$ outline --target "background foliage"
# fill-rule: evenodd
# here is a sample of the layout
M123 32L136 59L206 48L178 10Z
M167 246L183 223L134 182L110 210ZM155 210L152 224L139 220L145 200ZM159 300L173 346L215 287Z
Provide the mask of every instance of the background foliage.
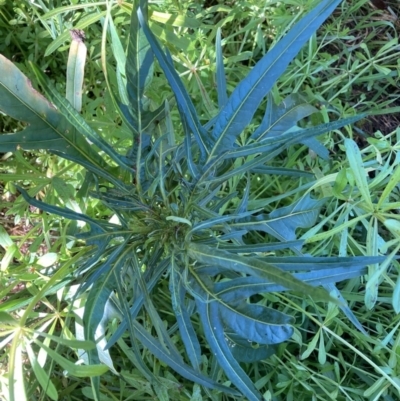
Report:
M399 156L398 105L398 17L400 13L397 2L385 2L384 10L373 8L368 1L344 2L303 49L272 90L273 98L277 104L289 94L299 92L321 111L302 123L305 127L329 121L334 117L350 117L361 111L372 110L372 115L353 126L331 132L323 137L323 143L331 152L329 162L317 157L304 146L291 147L274 162L278 168L296 168L313 173L317 179L315 188L331 200L321 210L317 226L296 232L304 240L307 252L315 256L396 254L399 246L398 199ZM24 329L33 341L10 350L8 337L16 323L2 314L4 327L1 345L2 397L7 395L7 372L14 370L17 380L27 380L28 399L73 399L92 398L89 377L102 372L102 366L73 365L80 348L90 349L91 345L75 341L84 300L74 301L75 287L71 285L69 295L63 288L75 263L87 252L83 243L72 238L80 223L50 215L26 203L16 190L14 182L27 189L29 194L45 202L107 220L112 216L99 200L81 201L74 195L84 182L84 170L80 167L47 152L18 150L14 153L3 153L1 164L2 207L0 309L29 323ZM400 287L398 262L391 259L391 263L370 266L367 276L349 280L339 288L369 336L362 335L332 304L329 308L296 294L272 293L266 296L267 303L285 306L283 311L297 318L292 339L278 346L275 356L246 366L247 373L266 399L293 399L394 400L398 398L400 386L398 379ZM234 86L301 15L311 8L312 2L228 2L167 2L152 4L151 29L168 48L203 122L215 114L218 103L215 93L215 43L218 26L222 33L228 92L232 92ZM105 67L110 73L110 84L117 87L117 76L113 76L119 49L112 41L101 41L107 3L21 2L18 6L5 1L0 7L0 51L36 82L29 72L28 60L36 63L61 93L65 93L65 79L69 45L69 28L85 29L88 54L85 72L82 112L85 119L119 150L125 148L130 136L121 122L102 77ZM130 363L132 356L122 340L119 353L109 353L116 372L125 371L124 380L109 371L101 376L100 387L103 399L228 399L227 395L201 392L199 387L183 380L148 353L143 354L154 375L161 378L163 390L152 387ZM281 175L269 181L261 176L251 181L249 207L256 209L258 200L268 195L270 202L264 209L269 213L294 202L299 198L298 181ZM125 47L129 30L131 6L124 2L111 5L115 30ZM149 100L158 106L170 91L162 75L157 73L148 92ZM164 308L170 301L168 282L160 289L154 305L168 325L171 312ZM12 132L22 129L21 123L1 115L1 132ZM209 359L201 361L220 379L223 374ZM170 116L179 133L178 114ZM344 138L351 138L357 142L358 148ZM178 350L184 347L175 337Z

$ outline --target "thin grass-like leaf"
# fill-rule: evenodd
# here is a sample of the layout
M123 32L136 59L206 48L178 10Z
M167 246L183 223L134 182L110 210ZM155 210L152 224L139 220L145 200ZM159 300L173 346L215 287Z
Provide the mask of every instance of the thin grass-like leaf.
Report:
M345 145L347 158L349 162L352 174L353 174L358 190L359 190L363 200L367 205L370 211L372 211L374 207L372 203L365 170L363 164L361 153L356 143L352 140L346 138L344 142Z
M90 377L99 376L107 372L108 371L108 367L104 365L97 364L88 366L75 364L72 361L68 360L58 353L46 345L42 342L36 339L32 340L40 347L44 349L52 359L64 369L72 376L86 378Z
M221 28L219 27L217 31L216 38L216 78L218 98L218 105L221 110L224 107L228 100L227 93L227 89L226 78L224 68L223 54L222 50L221 39Z
M47 396L52 400L57 401L58 399L58 393L56 388L45 370L39 363L33 351L30 343L26 342L25 347L32 369L40 385L44 391Z

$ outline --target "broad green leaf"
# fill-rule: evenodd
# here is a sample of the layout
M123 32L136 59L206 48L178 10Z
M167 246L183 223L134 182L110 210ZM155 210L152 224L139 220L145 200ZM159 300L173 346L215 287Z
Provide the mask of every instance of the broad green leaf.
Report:
M260 305L250 304L244 301L228 305L219 303L220 313L225 324L242 338L262 344L278 344L288 340L294 332L291 326L294 322L293 318L273 309Z
M0 311L0 321L3 326L3 327L8 326L12 326L16 327L20 325L19 324L17 320L8 313L6 312Z
M214 295L225 302L232 303L240 301L242 299L246 299L253 295L270 292L280 292L288 290L284 286L268 281L263 278L255 277L241 277L219 282L214 285ZM339 268L331 269L327 272L323 270L303 273L292 273L295 278L313 286L317 286L321 285L328 286L332 283L335 283L365 274L367 270L363 264L356 268ZM219 274L226 272L225 268L206 267L203 269L201 267L195 270L200 274L209 274L213 276ZM336 294L334 295L341 301L343 300ZM333 291L330 287L328 291Z
M84 75L84 71L87 49L84 43L84 31L72 30L70 32L72 39L68 60L67 67L66 94L66 98L71 104L77 112L81 112L82 104L82 91Z
M319 330L313 338L308 344L306 350L301 354L301 358L302 360L308 358L315 349L317 345L321 331Z
M36 263L37 263L37 265L47 268L53 266L57 261L59 257L60 256L56 253L52 252L48 252L40 257Z
M262 244L264 243L256 244L251 244L241 245L226 243L219 244L219 249L223 249L227 250L231 252L242 253L246 254L247 253L255 253L255 254L289 248L294 247L301 247L305 241L302 240L294 240L296 241L278 242L270 243Z
M139 24L139 20L134 10L131 15L129 42L125 68L125 73L127 80L127 91L130 108L130 115L133 120L134 128L137 134L141 135L144 131L146 112L150 113L149 108L149 101L144 95L145 90L152 80L154 67L153 64L154 54ZM146 21L148 12L147 5L147 1L140 0L139 4L143 12L143 16Z
M18 335L15 337L10 350L10 356L8 362L8 368L9 374L8 381L9 401L28 401L24 377L24 365L22 355L23 351L23 347L22 342L21 343Z
M0 246L7 250L7 248L13 245L14 243L7 232L3 226L0 226Z
M397 279L394 289L392 299L392 304L395 311L398 315L400 312L400 276L398 276Z
M235 333L225 331L226 340L234 357L237 361L242 362L248 363L255 362L266 359L275 353L277 349L277 347L273 345L254 345L246 339L241 337Z
M398 165L393 173L391 174L389 182L385 186L379 199L377 205L377 209L381 208L383 204L387 201L390 195L393 190L398 184L400 180L400 165Z
M365 113L360 115L354 116L309 128L303 129L296 127L285 132L279 135L268 137L262 141L243 146L224 153L224 158L228 159L233 157L248 156L257 153L270 152L281 148L281 151L289 146L299 143L303 143L314 148L315 142L309 142L312 138L327 132L341 128L346 125L354 123L365 117ZM321 151L317 150L325 160L328 154L326 149L322 145L317 142L318 146L323 147Z
M245 79L238 84L225 106L218 115L211 135L214 145L209 157L214 157L221 152L232 149L236 139L249 123L262 100L269 92L277 80L310 37L334 10L341 0L323 0L314 9L303 18L255 65Z
M147 331L143 327L139 322L133 321L136 336L143 345L160 360L167 364L179 374L187 379L209 388L219 390L229 394L235 395L239 394L235 390L217 383L211 379L196 371L188 365L184 364L172 357L168 351L163 347L157 339L156 339Z

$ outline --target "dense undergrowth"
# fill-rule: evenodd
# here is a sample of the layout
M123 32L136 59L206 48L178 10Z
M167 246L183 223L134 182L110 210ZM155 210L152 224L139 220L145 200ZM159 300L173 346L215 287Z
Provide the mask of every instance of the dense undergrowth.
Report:
M268 102L290 109L290 98L315 108L297 123L304 130L365 112L369 115L351 125L338 127L318 136L319 144L329 151L329 158L320 157L325 153L314 145L296 143L278 154L267 166L280 174L250 171L245 180L230 175L219 188L220 204L207 207L207 219L216 219L222 251L229 249L230 243L248 245L274 242L271 231L254 229L240 238L233 233L241 227L235 219L230 232L218 216L262 210L263 216L274 216L307 199L310 203L325 199L310 224L296 224L280 241L302 240L302 253L315 257L386 256L359 274L336 285L348 304L347 315L335 304L304 296L304 292L260 292L249 297L252 304L277 310L292 321L294 330L270 352L254 341L244 346L237 338L237 347L263 350L265 358L242 361L240 365L265 400L397 400L400 394L400 268L396 257L400 248L400 120L399 64L400 7L396 1L385 1L385 9L374 8L368 1L343 1L310 39L269 92ZM177 253L186 252L209 268L211 256L190 245L183 251L177 238L210 245L207 230L192 229L204 217L195 207L188 218L179 207L186 204L178 195L173 202L169 195L177 193L193 193L193 182L184 173L178 180L179 167L185 167L184 154L175 167L173 178L166 182L164 203L177 213L168 215L167 236L155 234L160 221L164 222L164 208L153 222L145 210L143 219L151 220L151 231L139 231L141 219L131 221L123 208L116 212L116 202L146 203L157 190L148 178L145 198L126 198L97 181L99 194L90 197L97 180L90 180L83 167L39 148L2 151L0 142L0 308L2 324L0 341L0 397L4 399L59 400L93 399L98 396L93 389L98 385L100 400L234 400L249 399L237 394L227 394L214 387L213 391L175 373L164 360L154 356L141 341L135 350L133 336L125 333L97 362L90 343L83 341L84 310L96 311L88 292L78 292L92 265L88 262L93 255L83 240L90 241L87 235L77 239L76 234L85 230L96 238L101 236L92 221L77 219L78 212L104 223L104 227L125 223L130 231L148 236L149 260L144 249L135 249L136 267L143 272L150 271L157 242L164 246L159 254L171 252L176 266L184 263ZM82 92L82 115L99 136L112 144L121 155L133 145L128 123L116 109L110 90L121 87L121 66L130 33L132 3L0 2L0 52L30 78L35 88L44 87L40 79L46 79L64 96L69 55L70 29L84 29L87 54ZM170 52L174 64L195 106L200 123L205 124L219 113L216 45L220 30L228 96L279 39L319 2L305 1L172 1L150 3L150 30ZM170 342L183 355L187 346L176 323L177 302L173 295L175 281L165 280L161 270L156 294L137 321L153 335ZM168 99L164 113L170 117L165 128L176 134L163 145L166 161L172 159L170 150L182 140L184 128L160 64L156 64L152 82L146 88L146 100L151 111ZM201 372L219 384L233 389L232 377L217 364L201 315L193 314L191 324L201 341ZM185 303L189 314L201 308L205 288L198 288L194 278L196 262L189 265L192 271L175 269L191 299ZM108 321L101 327L108 339L117 332L123 312L117 306L108 310ZM236 138L243 147L262 121L267 101L263 101L250 125ZM283 250L273 247L255 250L258 259L298 255L298 244ZM1 114L0 134L22 131L26 124ZM97 270L121 243L119 236L95 267ZM141 178L130 172L117 178L136 186ZM149 157L145 170L149 177L157 177L153 170L156 161ZM221 280L224 272L218 270L217 283L238 278L231 274ZM238 256L243 260L253 253L243 247ZM220 167L225 175L233 166L225 162ZM10 391L10 371L17 385ZM199 192L197 200L200 206L205 192ZM159 317L158 326L151 311L156 310ZM103 246L104 242L92 240L92 244ZM49 210L41 202L56 206ZM153 212L161 203L151 204ZM102 280L97 276L89 284ZM60 210L71 209L75 215Z

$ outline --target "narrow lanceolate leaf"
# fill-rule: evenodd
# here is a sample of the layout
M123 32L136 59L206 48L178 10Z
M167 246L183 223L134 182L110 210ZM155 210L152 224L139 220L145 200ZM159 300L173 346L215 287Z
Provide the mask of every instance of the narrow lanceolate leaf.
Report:
M193 326L191 322L189 313L185 305L185 289L182 283L182 278L177 270L177 266L175 266L175 262L172 258L172 263L170 277L170 287L172 304L177 321L181 337L186 349L187 354L192 365L195 370L200 370L201 360L201 351L200 344Z
M202 263L219 266L241 273L266 279L282 286L290 290L298 291L311 296L315 299L334 302L336 303L336 300L329 296L328 292L322 288L313 287L300 280L296 279L293 275L278 268L270 264L253 257L244 257L236 254L199 244L191 243L188 249L189 255L195 260Z
M242 393L248 401L261 401L263 398L250 379L243 370L232 354L230 347L232 344L228 344L225 338L224 329L219 313L218 304L210 298L205 298L206 303L196 298L197 309L201 319L205 336L210 347L217 359L219 364L223 369L230 380Z
M342 0L324 0L293 27L287 35L282 39L258 62L245 79L238 84L225 106L218 115L215 122L214 128L211 134L214 145L209 157L213 157L223 151L231 150L236 139L249 123L263 98L267 95L277 80L310 37L332 12Z
M0 135L0 145L3 152L14 151L19 148L26 149L42 149L55 150L75 156L79 160L95 165L100 169L108 169L109 167L94 148L90 146L84 137L76 133L73 125L54 106L32 87L31 83L16 66L0 54L0 109L11 117L29 124L25 129L16 133Z
M96 280L90 290L85 307L83 318L84 335L87 340L98 342L97 334L98 333L106 313L106 305L111 295L115 288L116 277L114 276L119 275L127 255L122 251L124 243L119 247L117 255L118 254L122 253L114 264L109 259L103 266L101 279ZM100 363L100 355L97 349L87 351L89 366L95 365ZM96 397L96 400L100 400L100 382L98 378L94 377L91 381L93 391Z
M135 335L138 339L154 356L162 361L181 375L187 379L204 386L208 388L216 389L232 395L238 395L238 391L220 384L209 378L201 373L196 371L188 365L183 363L175 358L162 346L160 342L156 339L147 331L144 328L137 320L132 322L135 329Z
M139 23L135 8L131 15L131 19L128 50L126 59L125 72L127 80L127 91L130 108L130 114L133 120L133 125L137 134L143 133L144 117L145 111L148 110L148 100L144 95L145 90L152 80L154 67L153 64L154 56L153 52ZM140 0L140 6L143 12L143 16L146 21L148 12L147 5L147 1Z
M172 65L170 60L163 51L146 23L140 7L137 12L137 13L140 24L164 73L170 84L176 98L178 107L181 117L186 123L188 127L193 134L200 152L202 159L205 159L210 144L207 132L202 126L198 118L196 110L179 76Z
M84 69L87 51L86 45L84 43L84 32L80 30L71 30L70 32L72 39L69 54L67 66L66 94L66 98L71 104L77 112L80 112L82 107L82 91L84 75Z

